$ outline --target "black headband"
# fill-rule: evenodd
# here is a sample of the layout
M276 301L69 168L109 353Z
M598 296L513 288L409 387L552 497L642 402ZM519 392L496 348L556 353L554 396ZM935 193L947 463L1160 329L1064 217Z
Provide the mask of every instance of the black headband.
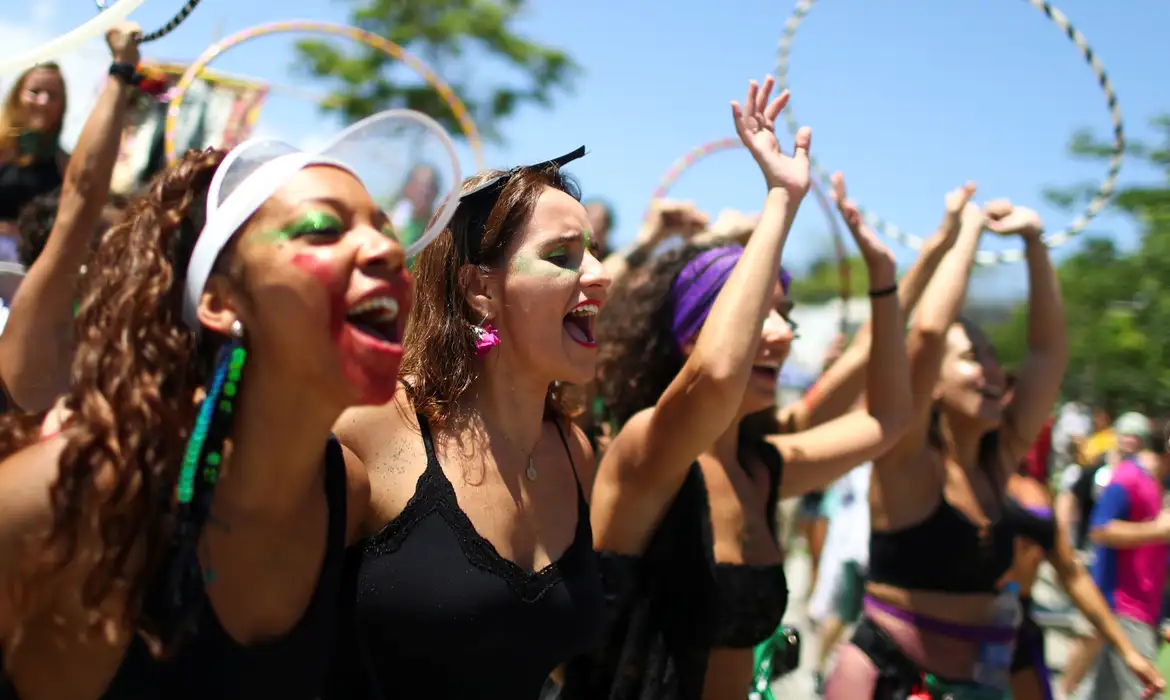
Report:
M483 235L486 229L487 221L505 186L521 169L543 170L552 166L559 168L585 155L585 147L581 146L568 154L530 166L518 166L487 181L460 196L456 215L467 216L466 234L462 241L456 240L456 246L463 261L472 264L478 264Z

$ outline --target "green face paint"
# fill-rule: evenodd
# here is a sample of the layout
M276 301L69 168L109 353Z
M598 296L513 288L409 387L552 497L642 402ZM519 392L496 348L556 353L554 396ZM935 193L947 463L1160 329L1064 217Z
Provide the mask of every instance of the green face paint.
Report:
M302 236L328 234L340 235L345 229L344 223L337 217L322 211L311 211L282 229L257 234L259 241L265 243L284 243Z

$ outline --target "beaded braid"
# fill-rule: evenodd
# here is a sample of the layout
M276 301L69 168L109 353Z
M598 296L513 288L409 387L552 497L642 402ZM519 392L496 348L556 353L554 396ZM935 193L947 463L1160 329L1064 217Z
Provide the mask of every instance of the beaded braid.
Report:
M186 450L176 486L177 516L176 532L162 570L161 587L155 590L149 603L158 627L157 633L168 643L177 642L194 625L204 585L214 580L214 572L210 567L202 571L197 556L197 548L204 528L209 518L215 487L219 478L223 461L223 447L232 430L242 373L247 358L242 325L237 321L233 323L231 340L218 350L206 397L201 404Z

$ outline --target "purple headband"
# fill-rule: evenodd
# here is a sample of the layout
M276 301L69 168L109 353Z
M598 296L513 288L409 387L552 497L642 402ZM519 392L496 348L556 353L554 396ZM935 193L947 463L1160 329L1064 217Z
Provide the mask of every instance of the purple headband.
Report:
M678 274L671 287L671 294L674 304L672 326L672 332L680 347L697 335L706 319L715 300L745 250L741 246L727 246L708 250L695 257ZM780 280L783 291L787 296L791 283L791 275L781 267Z

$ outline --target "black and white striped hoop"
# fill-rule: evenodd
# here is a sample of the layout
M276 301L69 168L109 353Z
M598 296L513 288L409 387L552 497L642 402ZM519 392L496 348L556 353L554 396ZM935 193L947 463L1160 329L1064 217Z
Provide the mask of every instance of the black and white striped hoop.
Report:
M1073 43L1096 77L1110 112L1113 130L1112 152L1106 176L1088 206L1066 229L1045 235L1044 240L1051 248L1062 245L1084 230L1090 221L1102 211L1113 194L1124 155L1125 141L1122 118L1116 94L1104 68L1082 33L1074 27L1061 11L1043 0L1025 0L1031 5L1044 13ZM780 91L788 88L788 74L792 44L798 28L817 0L799 0L786 22L779 44L779 55L776 79ZM887 237L914 249L922 247L923 239L905 232L869 211L861 210L866 222L873 228ZM1023 254L1021 250L994 251L980 250L975 258L978 265L989 266L1023 260ZM782 113L789 130L794 134L800 128L790 104ZM812 170L815 177L829 188L829 177L817 161L812 159Z
M188 0L175 16L159 29L144 35L138 39L139 44L155 41L169 34L177 28L193 11L199 4L200 0ZM99 12L103 12L110 7L109 0L94 0Z

